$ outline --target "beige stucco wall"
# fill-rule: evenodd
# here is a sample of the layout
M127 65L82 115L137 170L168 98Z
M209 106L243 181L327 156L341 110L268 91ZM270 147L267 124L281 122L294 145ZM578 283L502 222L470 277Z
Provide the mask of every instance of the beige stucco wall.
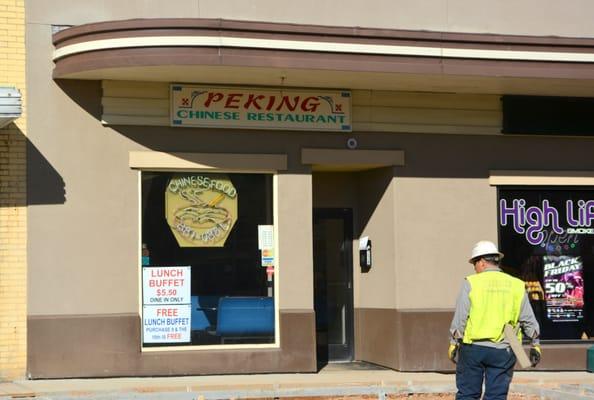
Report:
M473 244L483 238L497 242L497 225L496 190L486 178L448 178L398 176L398 169L383 168L365 172L345 173L319 173L314 175L314 205L318 207L353 207L355 214L355 237L353 245L354 281L354 303L356 308L441 309L453 309L457 292L464 277L472 273L472 267L467 262L467 256ZM369 236L373 244L373 266L369 272L362 273L358 263L357 239L363 236Z
M467 262L467 256L473 244L483 238L497 242L497 225L496 190L486 178L448 178L398 176L398 171L389 167L365 172L345 173L319 173L314 175L314 207L353 207L355 214L355 237L353 245L354 303L356 308L441 309L453 309L457 292L464 277L472 273L472 267ZM373 266L369 272L362 273L358 263L357 239L363 236L369 236L373 244Z
M311 174L278 174L278 211L277 216L278 220L279 244L279 303L281 309L294 309L311 310L313 306L313 259L312 222L312 191Z
M396 240L395 229L397 222L395 212L395 189L394 168L386 167L360 173L357 182L359 205L360 237L369 237L372 243L372 266L368 272L360 272L358 253L355 258L355 307L360 308L396 308L396 301L398 265L394 262L398 244ZM356 241L355 246L359 245Z
M405 152L406 166L394 168L392 182L378 198L364 182L377 186L385 179L380 170L367 174L372 180L362 178L365 173L356 173L346 184L355 185L357 195L351 193L340 174L326 180L336 186L326 185L323 197L315 194L319 187L314 187L314 198L326 199L324 204L344 207L355 203L356 211L360 216L363 202L367 202L369 210L373 211L367 231L373 241L374 267L365 275L357 267L357 253L354 258L355 304L357 308L396 308L402 310L430 309L435 310L451 310L464 277L473 273L472 266L467 262L471 248L476 241L486 239L497 242L497 190L489 181L490 171L499 169L557 171L594 171L594 162L588 154L594 146L593 138L529 137L483 137L409 134L411 135L358 135L359 143L372 148L397 148ZM353 199L346 202L330 201L331 190L338 196L346 194ZM562 148L567 156L559 157L558 148ZM381 259L387 260L391 264L386 268ZM391 226L394 231L393 239L389 239Z
M27 24L28 49L32 56L29 66L29 84L33 88L29 104L35 116L31 122L31 147L33 155L30 164L29 249L30 276L28 306L30 316L50 315L138 313L138 242L138 172L129 167L129 152L141 150L200 152L263 153L262 143L273 143L268 152L286 154L282 141L274 143L275 133L264 133L264 139L255 140L249 135L240 135L231 140L218 132L206 137L203 131L166 128L105 128L100 121L101 82L63 82L59 85L51 79L51 27L47 25ZM311 309L313 304L311 222L311 176L308 168L292 163L289 171L278 175L278 196L284 200L279 202L278 225L283 234L279 236L280 286L279 304L281 309ZM293 160L299 160L299 148L292 144Z
M347 172L333 172L313 173L313 184L314 206L322 208L351 208L353 212L353 295L355 308L395 308L396 292L396 278L395 249L397 244L395 240L395 216L394 169L386 167L367 171ZM373 266L368 272L362 272L359 263L358 240L366 235L372 240L373 250Z
M45 25L29 25L30 51L35 54L37 63L30 64L30 80L33 91L30 105L37 115L32 122L32 144L39 155L31 163L34 178L31 183L34 204L30 206L29 244L31 272L29 307L29 315L110 314L138 312L138 173L128 167L129 152L137 150L159 150L195 152L262 152L261 143L271 140L254 141L247 135L233 143L218 134L206 139L194 130L177 130L169 128L152 128L147 143L143 141L145 129L132 127L121 132L102 126L95 111L100 109L100 83L64 82L63 90L51 79L50 28ZM306 170L293 169L278 176L278 196L284 200L279 203L278 224L283 235L279 236L280 279L281 283L280 307L284 309L311 309L313 304L311 232L311 176ZM134 138L127 136L128 130L139 135ZM168 133L180 134L173 141ZM206 141L212 148L203 147ZM63 196L56 196L62 190Z
M497 196L496 187L489 184L489 171L499 169L565 171L594 170L594 164L588 154L594 146L592 138L568 138L540 136L466 137L448 137L436 135L402 135L399 142L406 155L407 165L397 169L395 176L396 243L397 297L396 307L400 309L452 309L463 278L474 272L467 262L472 245L479 240L485 239L497 241ZM565 156L559 157L558 148L563 148Z
M73 99L69 98L51 78L51 26L28 23L27 27L28 51L32 56L28 65L28 81L32 91L28 103L35 116L31 121L31 150L35 155L30 161L29 168L32 179L29 183L30 200L29 213L29 271L32 278L29 282L29 315L55 314L124 313L138 311L137 254L129 250L138 248L138 192L137 173L128 167L128 148L139 148L124 136L108 133L94 116L83 110ZM100 91L92 89L75 100L92 103Z
M398 249L396 253L396 263L398 267L397 294L397 307L401 309L440 308L446 309L454 307L456 296L464 277L473 273L472 267L467 261L473 244L479 240L491 240L497 243L497 211L496 188L489 186L488 179L431 178L397 177L396 182L396 225Z
M220 130L177 129L168 127L102 126L100 122L101 82L60 82L61 87L51 79L51 29L50 25L29 23L27 27L29 62L29 106L33 116L29 123L32 157L29 164L31 199L29 225L29 242L30 284L29 315L101 314L138 313L138 212L137 173L128 167L128 151L143 150L207 153L211 152L288 154L289 170L279 175L280 308L285 309L312 309L311 205L314 197L310 168L300 164L301 148L344 148L348 136L337 134L261 131L237 132ZM475 240L496 237L495 190L488 183L488 171L496 169L567 170L594 170L594 161L591 156L592 139L586 138L400 134L354 133L361 149L388 149L405 151L406 164L386 174L386 170L355 174L356 204L368 214L360 224L374 241L374 266L368 274L361 274L354 256L356 308L451 308L462 278L469 270L465 262L470 247ZM558 159L558 148L563 148L573 157ZM428 294L418 297L420 287Z
M353 208L356 214L357 202L357 193L356 178L357 174L353 172L313 172L312 178L313 198L313 206L320 208ZM358 229L355 226L355 231Z
M108 20L163 17L186 18L216 18L308 24L457 32L470 32L523 35L594 37L590 22L594 16L594 5L588 0L576 0L568 2L530 0L521 2L505 1L496 2L485 0L433 0L421 2L413 0L376 0L343 2L338 0L328 0L324 1L306 0L300 2L261 0L213 0L123 1L113 0L99 1L56 0L50 2L43 0L27 0L27 16L29 23L42 24L71 25Z
M137 150L289 154L289 169L278 178L281 273L280 306L285 309L312 309L311 203L313 194L309 168L299 163L302 147L345 148L346 135L275 132L234 132L135 126L106 128L100 124L101 82L54 82L51 77L52 63L51 24L77 24L97 20L136 17L209 16L229 11L228 18L272 19L282 14L279 7L266 7L249 2L236 3L194 2L173 1L164 11L156 2L92 2L28 0L28 65L31 153L34 157L29 161L31 201L29 208L30 315L137 313L138 307L138 203L137 173L128 167L128 152ZM354 257L356 306L370 308L451 308L462 277L469 271L465 262L471 244L481 238L496 239L495 190L487 184L487 174L490 169L594 169L588 139L540 137L481 137L456 135L384 134L364 132L356 135L361 149L404 149L407 165L393 169L389 182L377 196L363 197L385 182L385 171L368 172L370 180L354 177L360 193L356 203L369 212L364 231L374 242L374 266L368 274L361 274ZM341 19L323 12L328 23L362 25L389 12L366 15L353 4ZM430 15L440 8L422 10L431 13L423 20L411 9L409 22L431 21ZM570 159L558 160L558 148L577 154ZM291 15L295 22L305 22L305 11ZM389 11L407 3L380 3ZM429 295L418 297L418 288L426 289ZM307 22L320 23L313 15ZM582 16L589 12L583 3ZM233 12L225 7L235 4ZM565 28L575 30L576 23ZM374 21L379 26L388 22Z

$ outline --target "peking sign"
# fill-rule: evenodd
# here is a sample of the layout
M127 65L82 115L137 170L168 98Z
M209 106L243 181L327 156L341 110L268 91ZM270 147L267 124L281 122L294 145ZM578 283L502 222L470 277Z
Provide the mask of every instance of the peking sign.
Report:
M299 130L316 131L331 131L348 132L352 131L351 120L351 93L347 91L310 91L258 88L197 86L171 84L171 126L252 129Z

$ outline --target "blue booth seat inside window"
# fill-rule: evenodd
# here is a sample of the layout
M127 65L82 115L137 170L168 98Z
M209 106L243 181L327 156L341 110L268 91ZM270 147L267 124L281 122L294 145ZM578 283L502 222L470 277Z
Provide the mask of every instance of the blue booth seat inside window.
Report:
M191 330L212 330L216 327L217 321L217 309L220 297L221 296L191 296L192 307L191 318Z
M239 337L270 336L274 336L274 299L271 297L222 297L219 301L218 310L217 329L216 334L223 337Z

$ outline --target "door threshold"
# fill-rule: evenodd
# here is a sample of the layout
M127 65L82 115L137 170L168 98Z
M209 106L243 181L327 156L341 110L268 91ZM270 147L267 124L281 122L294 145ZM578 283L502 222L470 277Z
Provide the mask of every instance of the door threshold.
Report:
M345 371L361 371L384 370L390 370L390 368L384 367L376 364L370 363L363 361L332 361L327 364L321 368L320 372Z

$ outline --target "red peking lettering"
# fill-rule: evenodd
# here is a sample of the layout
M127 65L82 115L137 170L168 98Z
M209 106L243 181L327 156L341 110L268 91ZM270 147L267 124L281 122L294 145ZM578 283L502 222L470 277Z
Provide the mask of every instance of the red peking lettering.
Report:
M276 97L274 96L270 96L268 103L265 109L266 110L268 111L271 110L276 100Z
M230 95L229 93L225 104L225 108L231 108L238 109L239 107L238 103L243 95L244 94L238 93L231 93Z
M284 104L291 111L295 110L299 102L300 97L296 96L292 99L294 100L294 104L290 104L290 97L288 96L283 96L280 103L276 109L276 111L280 111Z
M263 99L266 97L263 95L258 95L250 94L244 106L245 109L248 109L253 105L255 109L261 110L262 108L258 101Z
M222 93L214 92L209 92L207 99L205 102L205 107L210 107L211 103L220 101L224 97Z
M305 99L304 99L301 105L301 109L304 111L308 111L315 112L320 104L320 103L317 98L318 97L309 97Z

